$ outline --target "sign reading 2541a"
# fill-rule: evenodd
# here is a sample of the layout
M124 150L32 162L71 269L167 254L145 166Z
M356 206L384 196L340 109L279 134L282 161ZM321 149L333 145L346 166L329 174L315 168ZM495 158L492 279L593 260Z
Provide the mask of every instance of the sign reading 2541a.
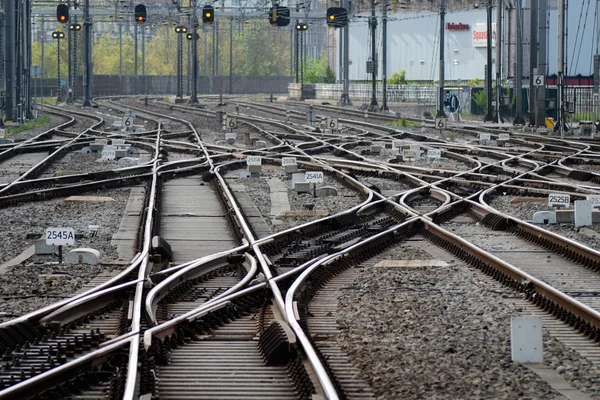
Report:
M75 232L73 228L54 227L50 227L46 229L45 236L47 246L48 245L60 245L58 246L67 245L73 245L75 242Z

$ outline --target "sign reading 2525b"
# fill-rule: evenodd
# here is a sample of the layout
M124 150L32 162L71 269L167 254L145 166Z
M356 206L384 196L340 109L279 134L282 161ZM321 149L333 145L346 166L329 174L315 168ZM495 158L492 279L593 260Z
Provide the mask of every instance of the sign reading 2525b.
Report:
M60 245L58 246L67 245L73 245L75 242L75 232L73 228L58 228L50 227L46 229L45 236L47 246L48 245Z

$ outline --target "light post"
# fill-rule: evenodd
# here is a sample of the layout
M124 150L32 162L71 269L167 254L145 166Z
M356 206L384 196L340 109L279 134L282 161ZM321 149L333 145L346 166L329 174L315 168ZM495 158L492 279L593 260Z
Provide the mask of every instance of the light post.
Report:
M308 25L304 23L297 22L295 29L299 33L299 37L300 57L299 55L300 63L300 88L301 92L300 95L300 99L303 99L303 94L304 72L304 46L303 33L308 29Z
M174 29L177 34L178 39L177 56L177 95L175 95L181 99L183 96L183 83L182 68L183 70L182 62L183 42L181 33L182 34L187 32L187 27L180 25L174 28Z
M57 39L57 90L58 88L57 98L60 99L60 85L61 81L60 66L60 39L65 37L65 36L64 32L56 31L55 30L52 34L52 38Z
M71 25L70 23L69 30L73 32L72 37L73 45L69 37L69 72L70 70L69 79L69 95L67 101L68 103L72 103L74 97L76 81L77 69L77 37L76 33L82 30L81 24L76 23Z

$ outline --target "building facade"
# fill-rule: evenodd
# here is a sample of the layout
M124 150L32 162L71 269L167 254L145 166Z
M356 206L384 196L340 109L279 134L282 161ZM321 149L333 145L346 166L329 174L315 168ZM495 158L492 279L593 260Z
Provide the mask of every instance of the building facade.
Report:
M407 81L436 81L439 76L439 29L440 20L438 12L423 11L388 14L388 29L387 78L395 72L405 71ZM484 79L487 56L486 39L487 35L485 6L476 9L448 12L446 16L445 33L445 78L450 81L466 81L477 78ZM568 34L566 42L567 75L593 75L593 55L596 51L598 39L598 24L594 19L598 17L595 11L596 2L571 1L568 8L566 25ZM371 53L371 42L368 20L370 13L361 13L352 18L350 24L350 80L359 81L370 79L371 75L366 72ZM514 8L505 10L502 21L503 78L513 78L516 59L516 13ZM547 75L556 74L558 67L557 59L558 49L558 16L556 0L549 0L548 5L546 38L548 59ZM526 79L529 75L530 11L530 0L523 0L522 40L524 57L523 74ZM382 46L381 23L381 10L377 9L378 24L376 32L378 75L381 80L381 52ZM496 13L494 8L493 23L493 66L496 58L495 47L496 43L495 30Z

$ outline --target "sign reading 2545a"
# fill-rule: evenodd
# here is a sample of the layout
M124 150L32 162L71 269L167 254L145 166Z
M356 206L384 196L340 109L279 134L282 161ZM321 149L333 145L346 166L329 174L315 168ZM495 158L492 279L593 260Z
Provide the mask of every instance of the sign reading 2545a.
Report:
M73 228L60 228L50 227L46 229L45 236L47 246L48 245L73 245L75 242L75 232Z

